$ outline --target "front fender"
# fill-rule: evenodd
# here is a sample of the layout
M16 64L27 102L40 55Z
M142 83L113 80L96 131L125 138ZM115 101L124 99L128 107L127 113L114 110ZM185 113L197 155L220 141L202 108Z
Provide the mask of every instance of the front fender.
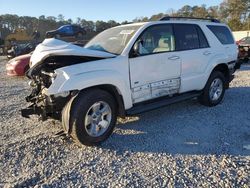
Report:
M129 84L119 73L114 71L108 70L93 71L80 73L78 74L70 75L65 72L66 71L60 70L59 69L55 71L56 75L57 75L54 81L48 89L47 92L48 95L52 95L60 93L67 91L78 90L82 90L91 87L101 85L112 85L116 87L118 92L122 96L125 108L126 109L128 109L132 107L132 103L131 92Z

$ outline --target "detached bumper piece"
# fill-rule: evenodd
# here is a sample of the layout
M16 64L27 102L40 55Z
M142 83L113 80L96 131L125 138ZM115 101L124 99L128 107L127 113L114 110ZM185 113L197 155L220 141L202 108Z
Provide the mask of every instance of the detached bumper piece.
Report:
M40 120L44 121L50 118L58 120L62 119L61 118L61 112L63 108L67 102L69 100L70 96L64 97L60 97L54 98L56 97L43 96L39 98L38 97L31 94L30 96L26 97L26 101L32 103L31 105L24 109L21 109L21 115L26 118L30 118L31 115L38 115Z
M30 106L24 109L21 109L21 113L22 117L29 118L30 118L30 115L38 115L40 116L42 121L45 121L47 119L47 115L44 112L44 110L38 107L33 104L33 105Z

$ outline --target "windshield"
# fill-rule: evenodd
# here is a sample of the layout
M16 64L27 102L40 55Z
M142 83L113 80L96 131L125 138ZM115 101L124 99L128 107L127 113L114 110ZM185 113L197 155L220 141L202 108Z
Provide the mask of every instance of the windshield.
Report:
M133 26L129 25L131 26L124 26L108 29L102 32L95 37L85 45L85 48L107 52L112 53L117 55L121 54L124 49L129 41L136 32L141 26L142 25Z

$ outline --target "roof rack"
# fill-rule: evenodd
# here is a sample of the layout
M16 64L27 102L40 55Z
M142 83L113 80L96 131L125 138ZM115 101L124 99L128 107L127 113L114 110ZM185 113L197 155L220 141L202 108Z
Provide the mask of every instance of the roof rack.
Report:
M166 16L161 18L160 17L159 21L163 21L174 20L184 20L182 19L187 20L204 20L216 23L220 23L221 22L217 19L211 18L202 18L188 17L174 17Z

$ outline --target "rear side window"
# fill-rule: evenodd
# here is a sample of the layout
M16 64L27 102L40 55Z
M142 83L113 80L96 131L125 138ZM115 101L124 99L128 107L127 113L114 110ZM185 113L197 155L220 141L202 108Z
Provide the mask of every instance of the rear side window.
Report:
M174 28L176 39L176 49L179 50L188 50L195 49L199 48L199 40L197 31L195 25L185 24L176 24L175 23Z
M211 25L207 25L207 27L211 30L221 43L225 45L228 44L234 44L234 40L230 31L227 27L223 26L217 26Z
M174 30L176 38L176 49L179 50L187 50L203 48L208 48L209 46L209 45L206 38L204 34L198 25L192 24L175 24L174 26Z

